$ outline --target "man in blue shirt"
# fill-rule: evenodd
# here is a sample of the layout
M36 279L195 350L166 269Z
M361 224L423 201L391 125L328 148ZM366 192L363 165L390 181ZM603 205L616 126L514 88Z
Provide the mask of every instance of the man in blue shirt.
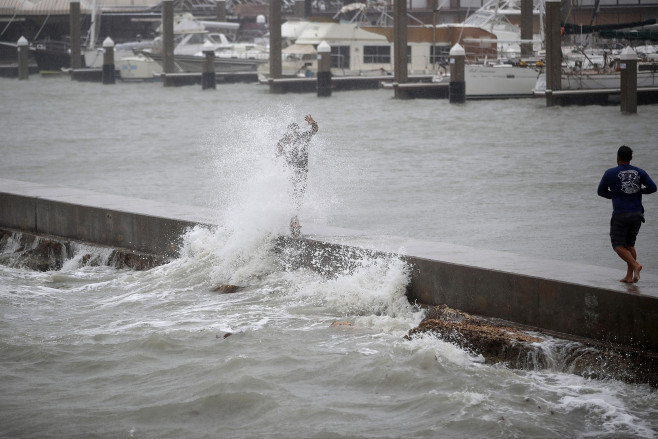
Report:
M637 256L635 248L635 241L641 225L644 220L644 209L642 203L642 194L650 194L656 192L657 186L645 171L629 164L632 159L632 148L622 144L617 153L617 167L611 168L604 173L597 190L599 196L612 200L613 212L610 224L610 236L613 249L627 264L627 274L620 282L634 283L639 281L642 265L637 262Z

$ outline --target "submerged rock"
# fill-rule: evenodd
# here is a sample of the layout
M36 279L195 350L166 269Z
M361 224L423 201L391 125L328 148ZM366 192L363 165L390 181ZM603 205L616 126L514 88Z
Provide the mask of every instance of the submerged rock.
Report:
M346 326L350 327L353 326L351 322L347 321L335 321L329 326L332 327L337 327Z
M502 363L511 368L526 369L550 369L597 379L616 379L631 383L647 383L658 387L658 354L651 352L583 339L575 339L565 334L548 335L537 328L532 329L501 320L475 316L450 308L445 305L429 308L424 320L404 338L410 339L417 334L431 333L443 340L477 355L482 355L487 363Z
M222 294L229 294L234 293L243 289L243 287L229 284L223 284L218 286L211 289L212 292L216 292Z

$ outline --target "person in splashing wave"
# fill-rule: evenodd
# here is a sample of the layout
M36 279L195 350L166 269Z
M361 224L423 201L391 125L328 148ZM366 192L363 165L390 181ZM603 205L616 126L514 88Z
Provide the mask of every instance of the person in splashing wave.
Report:
M632 159L632 148L622 144L617 153L617 167L611 168L604 173L597 190L599 196L612 200L613 210L610 226L610 236L613 249L627 264L627 275L619 281L629 283L639 282L642 265L637 262L637 256L635 248L635 241L641 225L644 221L644 209L642 203L642 194L650 194L656 192L657 186L645 171L629 164Z
M292 194L295 204L296 212L295 216L291 219L290 226L292 235L296 237L300 235L301 228L298 218L298 214L306 187L308 168L308 147L312 137L318 132L318 125L309 113L305 118L306 122L312 127L306 131L302 131L297 123L292 123L288 126L288 130L284 137L280 139L277 145L277 157L282 155L292 172Z

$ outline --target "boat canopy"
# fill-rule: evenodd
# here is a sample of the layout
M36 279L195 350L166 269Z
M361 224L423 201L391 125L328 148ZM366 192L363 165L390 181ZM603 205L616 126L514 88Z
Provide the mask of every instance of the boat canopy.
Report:
M313 45L307 44L294 44L282 50L282 53L307 54L316 54L317 52Z
M351 23L311 23L301 34L295 44L311 44L316 45L325 40L330 44L343 42L346 43L357 40L367 43L388 43L387 38L383 35L367 31L355 24Z

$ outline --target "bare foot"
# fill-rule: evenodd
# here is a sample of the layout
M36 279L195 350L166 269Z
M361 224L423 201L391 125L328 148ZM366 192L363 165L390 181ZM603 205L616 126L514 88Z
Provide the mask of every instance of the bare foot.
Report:
M633 279L628 277L623 277L625 278L620 279L620 282L627 283L633 283Z
M638 264L634 271L633 283L635 283L639 281L640 279L640 272L642 269L642 265Z
M291 233L293 237L299 237L300 235L301 230L301 226L297 217L296 216L291 220L290 225L290 227Z

